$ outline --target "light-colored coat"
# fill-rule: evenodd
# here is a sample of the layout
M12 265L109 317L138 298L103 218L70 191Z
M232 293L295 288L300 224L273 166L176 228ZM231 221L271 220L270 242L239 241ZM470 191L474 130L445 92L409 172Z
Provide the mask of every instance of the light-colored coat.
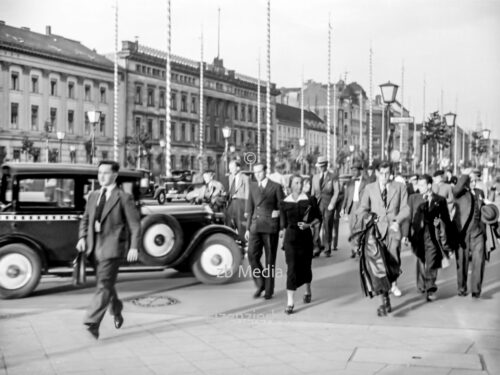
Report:
M366 214L372 212L378 216L377 226L383 239L386 235L389 227L393 221L396 221L400 227L404 220L408 219L410 215L410 210L408 204L408 198L406 186L397 182L391 182L387 184L387 207L384 207L379 181L369 184L365 187L357 213L357 217L362 217Z
M80 223L79 238L85 238L87 248L86 252L87 258L94 250L96 259L99 261L108 259L123 258L131 247L139 250L140 240L140 214L134 203L132 196L116 186L112 191L110 196L106 201L101 217L101 235L96 234L94 228L95 217L100 191L94 191L90 193L84 214Z
M439 182L441 183L436 183L432 185L432 191L436 194L446 199L448 211L451 218L454 216L454 212L455 200L451 185L444 182Z
M234 188L234 193L232 197L228 197L231 199L240 199L247 200L249 195L249 177L243 173L239 172L237 182ZM228 192L230 192L231 188L231 186L235 177L231 173L229 176L229 187Z

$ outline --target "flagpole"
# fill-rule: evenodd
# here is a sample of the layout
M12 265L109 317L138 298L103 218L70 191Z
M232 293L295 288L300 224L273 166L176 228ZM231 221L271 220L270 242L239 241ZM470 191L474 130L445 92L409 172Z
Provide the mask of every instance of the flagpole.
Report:
M327 115L327 124L326 128L327 140L327 158L328 166L330 167L332 166L331 159L331 150L330 152L331 144L330 134L331 126L330 101L330 97L331 75L331 24L329 19L328 28L328 68L327 91L327 101L326 105Z
M119 159L118 140L118 98L119 92L118 83L118 0L115 0L115 39L114 70L114 115L113 138L113 160L117 163Z
M167 43L166 66L166 98L165 96L166 104L166 151L165 155L166 169L166 175L169 176L171 175L171 111L171 0L167 0Z
M200 174L203 170L203 166L204 128L204 46L203 25L201 29L200 56L200 61L199 84L199 153L198 157Z
M270 64L271 56L271 43L270 39L271 35L270 19L271 15L270 6L270 0L268 0L267 3L267 56L266 67L267 71L266 94L266 145L267 167L269 174L271 170L271 105L271 97L270 93L271 87L271 68Z

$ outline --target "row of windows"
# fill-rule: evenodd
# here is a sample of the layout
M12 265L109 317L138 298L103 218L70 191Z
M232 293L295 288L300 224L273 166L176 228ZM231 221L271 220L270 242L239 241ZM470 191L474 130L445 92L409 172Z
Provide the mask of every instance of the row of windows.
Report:
M51 96L62 96L62 91L59 80L56 78L50 78L49 85L49 92ZM40 77L37 75L30 75L30 93L40 93ZM11 72L11 82L10 89L16 91L20 91L21 84L20 77L18 72ZM75 82L71 81L67 81L66 96L70 99L76 99L76 93ZM86 101L93 101L92 89L92 85L88 84L84 85L83 99ZM107 103L107 88L102 86L99 89L99 101L102 103Z
M37 131L42 130L51 132L58 128L58 109L53 107L49 107L49 119L43 125L43 130L40 126L40 113L38 105L31 105L30 129L33 131ZM12 101L10 109L10 123L12 129L19 129L19 103L13 102ZM66 129L69 134L74 134L75 130L75 110L67 110L67 116ZM106 125L106 115L101 113L100 121L95 130L98 135L105 135ZM89 123L87 112L84 112L84 134L91 134L90 121Z

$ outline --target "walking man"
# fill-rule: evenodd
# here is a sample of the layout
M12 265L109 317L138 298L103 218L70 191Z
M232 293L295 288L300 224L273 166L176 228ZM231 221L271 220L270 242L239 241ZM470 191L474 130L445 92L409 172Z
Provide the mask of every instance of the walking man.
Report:
M353 228L356 222L356 212L359 206L363 192L367 183L367 178L362 173L363 168L361 163L354 163L351 168L352 180L348 184L345 190L345 195L343 201L341 215L347 214L349 218L349 228L351 233L353 233ZM357 241L353 240L351 244L351 258L355 258L357 249Z
M339 194L340 189L338 180L334 178L334 174L327 170L328 160L324 157L319 155L316 165L319 171L312 179L312 189L311 194L317 199L322 218L321 233L321 245L320 249L325 251L327 257L331 256L331 251L337 249L338 234L336 230L333 234L335 216L334 218L334 210ZM312 256L319 256L318 252ZM338 228L338 217L336 227Z
M123 306L118 297L115 287L120 262L127 252L127 261L134 262L138 260L138 250L140 238L140 215L134 203L132 196L121 190L116 184L119 168L118 162L110 161L100 161L98 168L98 180L101 186L101 190L90 193L84 214L80 224L79 239L76 247L79 252L85 252L88 257L93 255L96 265L97 288L86 314L84 322L89 332L97 340L99 336L99 327L109 304L110 313L114 316L114 327L119 329L123 323L122 310ZM131 234L129 239L127 233Z
M267 178L266 173L266 167L263 163L258 163L253 166L254 173L257 183L250 183L250 192L246 207L247 219L247 230L244 236L248 242L248 258L252 273L257 289L254 294L254 298L258 298L265 291L265 299L271 299L274 292L274 286L275 266L280 226L280 217L279 204L284 198L282 186ZM262 267L261 258L263 251L265 255L265 267Z
M436 280L439 268L441 268L444 257L448 258L448 253L450 250L447 239L446 232L451 224L447 207L446 200L442 197L432 192L432 176L425 174L419 177L418 182L418 189L419 193L410 195L409 200L410 215L409 234L404 229L404 243L409 238L414 252L417 258L416 272L417 278L417 287L420 292L426 294L427 301L432 301L436 299L435 293L437 292Z
M446 199L449 215L452 218L454 214L454 209L455 201L454 196L452 191L452 187L449 183L445 182L444 178L445 174L443 170L437 170L434 174L432 190L434 193L440 195Z
M377 226L383 241L392 257L396 259L400 266L400 248L402 236L400 227L404 221L409 218L410 212L408 205L408 199L406 186L400 183L389 180L391 169L391 165L387 162L383 162L377 166L376 174L377 180L367 185L361 198L361 201L356 214L362 217L369 213L375 213L378 217ZM390 313L391 309L389 295L389 291L382 293L384 310ZM396 296L401 296L401 291L397 287L396 282L393 282L391 292Z
M244 249L245 241L245 219L244 217L246 204L249 194L249 178L245 174L241 173L241 162L236 159L230 161L229 166L229 173L230 171L229 179L228 202L226 217L226 225L237 229L237 230Z

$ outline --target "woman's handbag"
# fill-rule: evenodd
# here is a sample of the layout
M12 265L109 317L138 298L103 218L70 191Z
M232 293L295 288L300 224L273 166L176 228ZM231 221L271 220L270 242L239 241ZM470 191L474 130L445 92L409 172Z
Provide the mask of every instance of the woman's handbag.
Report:
M72 277L73 285L77 286L85 284L86 280L86 257L85 252L79 252L73 261L73 270Z

